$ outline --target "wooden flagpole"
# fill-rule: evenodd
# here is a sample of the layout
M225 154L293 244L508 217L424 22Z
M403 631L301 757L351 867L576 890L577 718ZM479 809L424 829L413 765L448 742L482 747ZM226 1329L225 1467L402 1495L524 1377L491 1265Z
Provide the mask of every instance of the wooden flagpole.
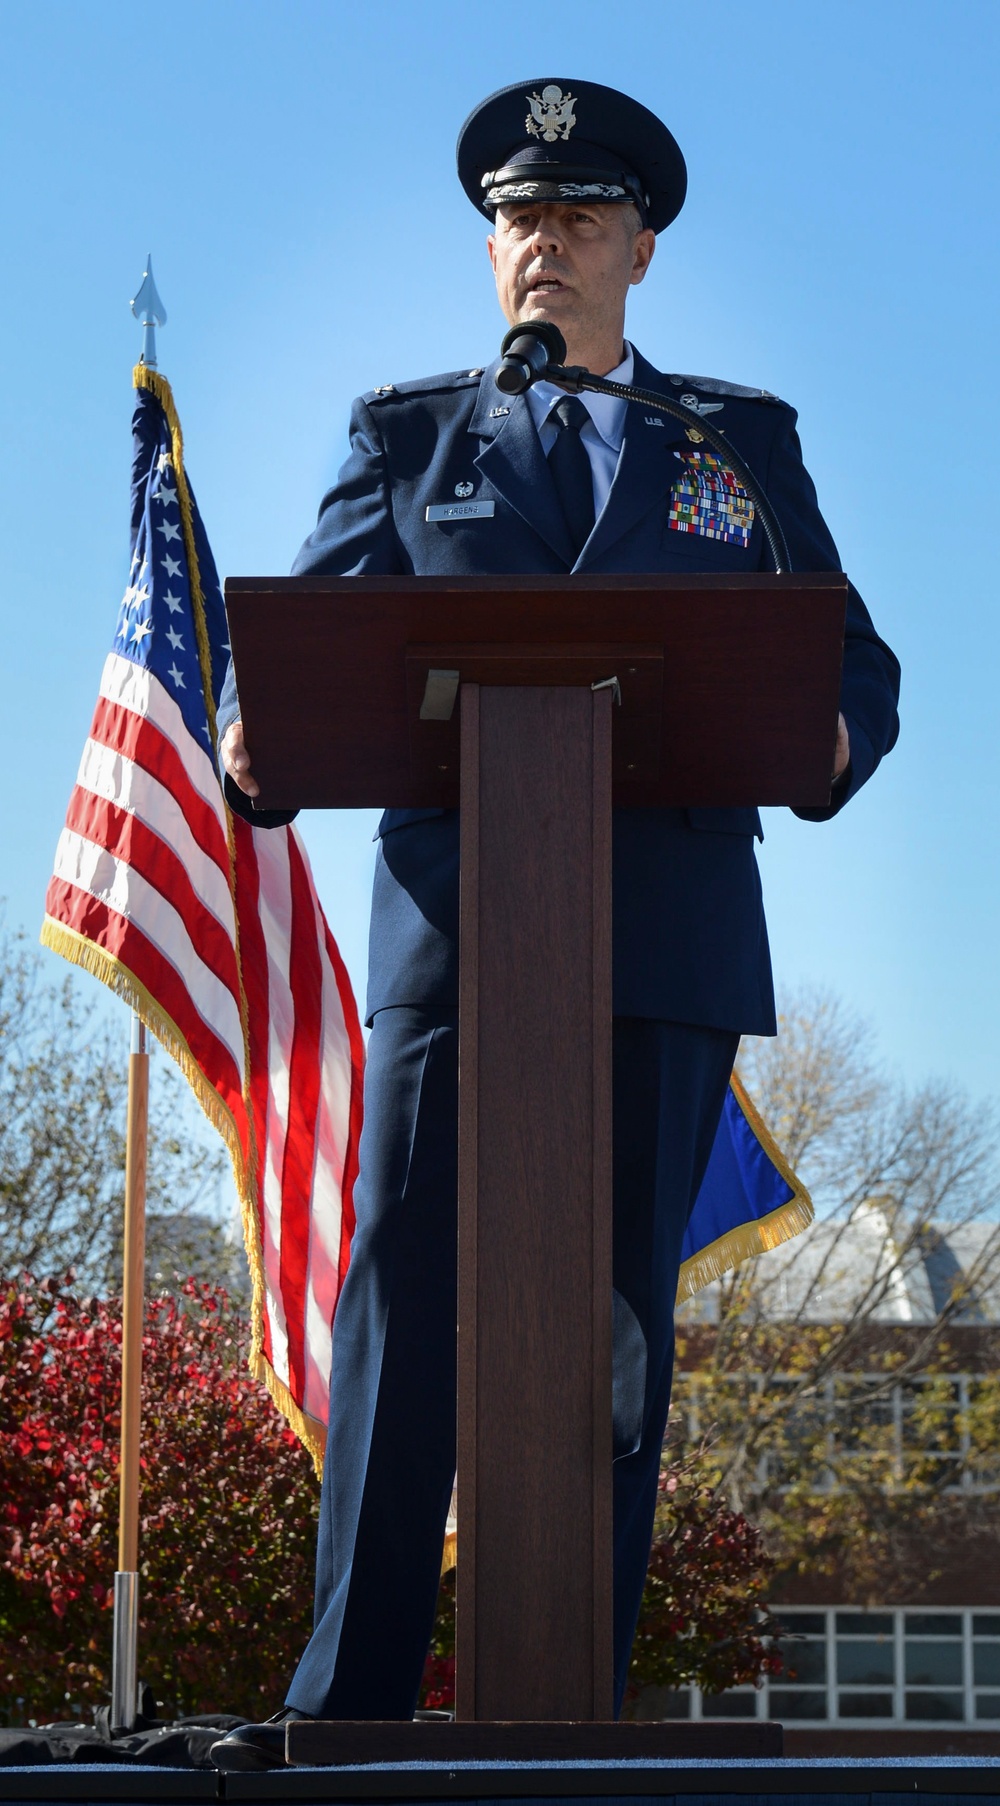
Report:
M133 1012L128 1089L124 1233L119 1544L118 1570L115 1574L111 1722L113 1729L133 1729L138 1713L137 1648L139 1592L138 1581L138 1528L141 1420L141 1384L145 1265L145 1215L149 1066L145 1026Z
M137 1642L139 1609L138 1540L141 1429L141 1385L145 1282L145 1206L148 1124L149 1066L146 1028L135 1011L132 1016L128 1088L124 1230L119 1535L118 1569L114 1580L114 1603L111 1724L114 1729L132 1730L138 1715ZM150 255L139 290L129 306L144 328L142 362L156 369L155 329L166 323L166 312L155 286Z

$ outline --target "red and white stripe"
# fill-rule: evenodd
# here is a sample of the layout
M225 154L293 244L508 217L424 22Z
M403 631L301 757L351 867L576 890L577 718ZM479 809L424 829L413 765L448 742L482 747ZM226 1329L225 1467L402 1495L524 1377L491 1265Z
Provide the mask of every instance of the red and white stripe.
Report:
M231 1119L239 1152L237 1167L252 1240L251 1265L264 1275L258 1303L265 1361L293 1403L317 1427L327 1422L332 1318L348 1262L361 1110L362 1039L350 982L320 905L304 849L294 827L264 831L234 817L232 889L225 803L211 755L193 739L175 702L155 675L113 652L106 662L91 732L84 749L46 900L46 917L96 946L152 997Z

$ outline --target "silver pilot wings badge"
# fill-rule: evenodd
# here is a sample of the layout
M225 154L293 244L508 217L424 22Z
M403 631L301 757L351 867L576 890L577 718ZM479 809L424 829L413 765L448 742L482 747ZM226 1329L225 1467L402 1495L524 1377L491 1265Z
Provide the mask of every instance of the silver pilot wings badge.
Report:
M551 143L558 139L567 140L577 120L574 113L575 97L568 93L564 96L560 87L549 83L542 90L540 95L536 92L526 96L530 109L525 121L526 131Z
M695 394L682 394L679 399L682 405L702 416L714 413L723 410L724 402L710 402L700 401Z

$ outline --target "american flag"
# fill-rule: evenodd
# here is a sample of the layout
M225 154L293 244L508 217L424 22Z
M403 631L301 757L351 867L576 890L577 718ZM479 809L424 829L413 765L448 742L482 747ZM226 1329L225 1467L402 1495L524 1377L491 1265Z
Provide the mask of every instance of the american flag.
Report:
M203 1106L228 1143L242 1207L253 1290L251 1366L318 1461L322 1456L328 1405L332 1319L348 1262L361 1114L363 1044L350 982L317 896L304 847L294 828L255 829L226 808L216 765L215 711L228 659L227 628L216 568L185 472L180 428L168 382L142 364L136 368L130 574L48 888L41 940L125 997L184 1070Z

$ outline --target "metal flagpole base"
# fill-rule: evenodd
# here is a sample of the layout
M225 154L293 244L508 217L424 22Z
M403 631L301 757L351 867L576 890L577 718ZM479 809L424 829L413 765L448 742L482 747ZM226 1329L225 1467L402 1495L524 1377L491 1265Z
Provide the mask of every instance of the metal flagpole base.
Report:
M136 1571L116 1571L114 1578L112 1696L110 1722L112 1730L134 1730L138 1713L137 1650L139 1594L139 1577Z

